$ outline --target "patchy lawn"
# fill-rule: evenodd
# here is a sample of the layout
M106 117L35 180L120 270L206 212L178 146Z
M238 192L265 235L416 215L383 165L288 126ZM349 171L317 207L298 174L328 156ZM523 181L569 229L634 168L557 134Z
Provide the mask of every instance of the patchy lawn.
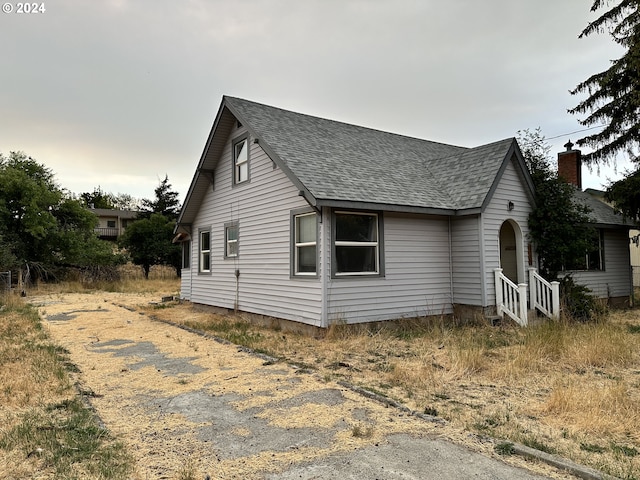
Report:
M171 302L153 306L143 305L139 307L157 318L185 325L314 370L327 379L343 380L400 402L412 409L445 419L453 425L474 433L520 443L567 458L624 479L640 479L640 310L615 311L603 322L592 324L547 323L524 329L512 326L454 326L442 318L429 323L406 321L401 325L355 330L344 327L332 327L322 339L255 326L240 315L222 315L209 313L188 303Z

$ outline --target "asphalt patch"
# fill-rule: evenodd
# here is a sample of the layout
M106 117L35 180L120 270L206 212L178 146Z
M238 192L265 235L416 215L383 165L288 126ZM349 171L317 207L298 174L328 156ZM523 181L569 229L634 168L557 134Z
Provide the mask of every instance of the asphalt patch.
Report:
M101 309L92 309L90 310L75 310L54 315L47 315L46 317L47 321L68 321L73 319L77 317L79 313L107 313L109 310Z
M200 425L196 428L198 438L202 441L211 443L219 459L230 459L255 455L265 452L285 452L302 447L329 448L332 444L334 435L346 426L340 422L332 428L283 428L272 425L268 420L257 416L266 407L255 407L240 411L233 404L243 398L236 394L213 395L200 391L195 391L167 398L150 401L149 405L157 409L159 415L168 414L181 414L190 421Z
M173 376L177 376L181 374L197 374L207 370L190 362L198 358L196 357L177 357L179 358L168 357L157 349L155 345L151 342L146 341L142 342L133 342L129 340L121 339L117 339L106 342L100 342L92 344L93 348L102 353L111 353L114 357L135 358L139 361L127 363L127 367L132 370L138 370L152 365L156 370Z

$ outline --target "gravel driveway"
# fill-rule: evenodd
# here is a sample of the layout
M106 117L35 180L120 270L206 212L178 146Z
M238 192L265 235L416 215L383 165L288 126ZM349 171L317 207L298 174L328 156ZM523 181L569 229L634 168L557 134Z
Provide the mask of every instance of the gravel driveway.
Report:
M321 378L309 371L280 362L272 362L243 350L153 319L126 307L147 302L151 299L143 296L112 293L56 294L31 298L31 303L37 306L54 341L69 350L71 359L79 369L77 381L107 428L130 448L137 461L136 479L210 478L215 479L426 479L506 479L573 478L532 462L525 470L488 455L491 446L484 446L485 455L445 440L440 426L364 397L347 388Z

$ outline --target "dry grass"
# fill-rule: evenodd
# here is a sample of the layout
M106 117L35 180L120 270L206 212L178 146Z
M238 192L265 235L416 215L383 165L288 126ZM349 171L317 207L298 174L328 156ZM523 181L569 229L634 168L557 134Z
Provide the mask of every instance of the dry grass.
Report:
M398 401L415 410L443 418L452 425L474 433L525 444L560 455L624 479L640 479L640 310L614 312L597 324L576 324L550 322L524 329L510 326L494 327L482 324L458 326L443 318L428 321L406 321L398 325L352 328L334 324L321 339L254 325L242 315L220 315L207 312L182 302L170 302L151 306L141 300L139 307L156 317L186 325L316 371L327 380L344 380ZM112 285L108 291L119 292L156 293L156 298L177 292L180 284L175 278L150 281L139 280ZM365 426L355 425L351 435L357 437L368 434ZM53 292L76 291L73 285L63 285Z
M518 442L567 457L621 478L640 479L640 310L613 313L604 321L593 324L546 323L524 329L508 326L448 326L444 319L429 323L405 323L399 327L385 326L370 329L333 326L322 339L255 326L239 316L225 316L203 312L187 304L174 303L169 308L153 309L153 315L200 329L282 359L317 370L324 378L345 380L401 402L415 410L435 415L472 432Z
M69 479L92 478L123 478L131 468L130 460L120 444L111 440L106 432L98 426L92 414L77 397L70 376L73 366L68 361L66 350L51 343L47 334L42 327L37 311L15 296L0 296L0 478L24 479L29 478L60 478Z

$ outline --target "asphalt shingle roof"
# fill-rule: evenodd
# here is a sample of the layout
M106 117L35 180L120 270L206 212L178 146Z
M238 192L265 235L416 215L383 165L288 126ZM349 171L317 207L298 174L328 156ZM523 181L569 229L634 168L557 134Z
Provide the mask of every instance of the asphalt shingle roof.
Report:
M632 227L633 223L629 220L625 220L621 215L617 214L611 206L598 199L594 196L586 192L576 189L574 193L574 197L576 201L586 206L591 210L588 215L595 224L604 225L623 227Z
M315 198L320 200L370 203L453 210L481 207L507 154L515 142L512 138L475 148L467 148L419 139L311 116L226 96L224 102L243 124L247 125L258 138L261 145L267 145Z

